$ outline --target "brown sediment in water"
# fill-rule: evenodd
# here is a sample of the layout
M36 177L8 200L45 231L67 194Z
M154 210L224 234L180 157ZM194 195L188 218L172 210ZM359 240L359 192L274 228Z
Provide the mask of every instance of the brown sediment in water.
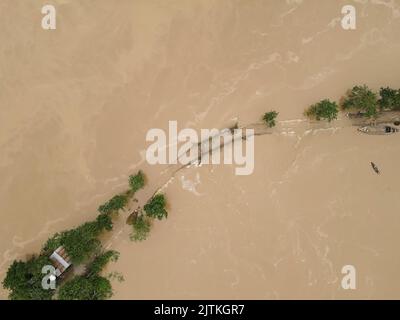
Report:
M121 252L120 261L109 267L124 274L125 282L113 284L116 299L180 298L399 298L399 287L397 245L400 235L398 168L400 149L397 135L382 138L356 134L350 120L343 115L333 123L309 123L299 116L307 106L323 98L338 99L348 88L365 83L376 91L381 86L399 87L400 23L398 2L372 2L355 4L359 13L356 31L344 31L340 26L342 1L328 1L322 7L320 1L167 1L78 1L56 0L58 23L57 32L46 32L41 29L40 1L3 0L0 5L0 64L3 85L0 91L0 179L0 211L3 219L0 246L1 279L12 260L37 251L49 235L95 217L97 206L126 187L128 175L140 168L148 175L148 187L136 195L142 205L162 184L171 205L168 220L155 224L148 240L138 244L129 241L130 226L125 225L125 214L116 221L115 232L105 238L105 245ZM280 112L276 134L265 134L256 138L254 175L246 177L235 176L232 166L206 166L181 170L170 180L172 168L147 165L142 154L147 146L145 135L150 128L166 128L169 120L177 120L182 128L220 128L236 119L249 124L271 107ZM358 272L357 290L345 291L340 287L341 269L346 264L353 264ZM380 166L382 173L379 177L370 169L370 158Z

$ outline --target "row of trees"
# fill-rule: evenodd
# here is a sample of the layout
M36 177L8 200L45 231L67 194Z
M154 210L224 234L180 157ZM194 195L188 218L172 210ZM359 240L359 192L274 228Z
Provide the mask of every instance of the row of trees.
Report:
M342 100L340 105L343 110L353 110L361 113L368 118L376 118L381 111L395 111L400 110L400 89L396 90L388 87L380 89L379 94L376 93L369 89L365 84L361 86L356 86L351 89ZM329 122L337 118L339 107L337 103L333 102L328 99L324 99L316 104L310 106L304 113L307 117L318 120L328 120Z
M16 260L11 264L3 281L3 287L10 291L9 298L15 300L44 300L53 298L57 290L46 290L42 288L42 281L43 277L42 270L43 266L53 264L49 258L52 252L60 246L64 247L74 265L85 264L86 272L82 275L76 276L62 284L57 293L58 299L85 299L96 300L109 298L112 294L112 288L109 278L100 275L101 271L109 261L115 261L119 254L114 251L103 251L99 236L105 231L111 231L113 227L112 215L119 214L119 210L123 210L138 190L142 189L145 184L145 176L140 170L138 173L129 177L129 190L113 197L98 208L99 214L94 221L86 222L76 228L57 233L47 240L38 256L33 256L26 261ZM139 217L133 225L135 239L144 240L150 230L150 219L167 217L165 195L159 194L151 198L144 207L145 215Z

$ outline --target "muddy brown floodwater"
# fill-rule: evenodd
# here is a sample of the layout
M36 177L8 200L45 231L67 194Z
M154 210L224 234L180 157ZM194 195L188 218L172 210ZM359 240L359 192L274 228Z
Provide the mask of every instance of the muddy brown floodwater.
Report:
M261 114L273 108L279 112L279 122L273 134L255 137L255 170L251 176L235 176L234 166L220 165L182 169L163 189L169 200L169 220L154 223L149 240L136 244L129 240L130 227L124 224L128 213L122 213L112 236L105 245L121 252L120 260L107 269L123 273L125 281L113 283L116 299L172 298L253 298L257 299L296 298L400 298L399 253L400 229L399 136L367 136L357 132L342 115L338 121L315 128L309 127L302 114L305 107L323 98L338 99L349 87L364 83L376 90L381 86L400 87L400 1L352 1L357 10L357 30L345 32L340 25L341 9L348 1L291 0L211 1L53 0L57 13L57 31L41 30L41 7L45 1L1 0L0 5L0 223L0 275L2 279L12 260L37 251L49 235L94 218L99 204L126 187L128 175L141 168L148 176L148 187L139 193L139 201L143 202L170 177L167 166L148 166L144 159L146 132L152 128L167 128L169 120L177 120L180 128L222 128L236 120L243 124L258 121ZM343 290L341 268L349 263L357 269L357 290ZM370 167L371 160L379 166L382 174L376 175Z

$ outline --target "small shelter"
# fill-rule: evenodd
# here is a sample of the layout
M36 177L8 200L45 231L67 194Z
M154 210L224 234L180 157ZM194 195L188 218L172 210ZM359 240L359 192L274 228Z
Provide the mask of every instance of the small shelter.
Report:
M54 251L50 257L50 260L52 260L53 264L56 269L56 276L58 277L63 273L64 273L66 269L71 266L71 260L66 251L62 246L60 246Z

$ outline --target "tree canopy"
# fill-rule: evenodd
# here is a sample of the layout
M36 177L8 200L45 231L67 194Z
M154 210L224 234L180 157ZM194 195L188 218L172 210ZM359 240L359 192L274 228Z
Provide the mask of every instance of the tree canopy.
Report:
M336 102L332 102L328 99L324 99L316 104L312 105L305 111L305 115L311 118L314 118L319 121L319 120L324 119L329 121L329 122L335 119L337 119L338 109Z
M110 231L112 228L112 224L111 217L106 214L100 214L95 221L85 223L73 229L57 233L47 241L42 250L44 254L48 255L58 248L59 246L63 246L74 264L78 264L83 262L89 258L99 250L101 246L100 241L96 238L105 230Z
M63 300L102 300L110 298L113 294L110 280L100 275L99 274L107 264L110 261L116 261L119 256L118 252L110 250L111 251L106 251L100 254L88 265L86 273L84 275L76 276L71 280L62 285L58 293L58 299Z
M105 214L110 214L124 208L126 205L128 201L128 196L125 194L121 194L115 196L105 203L103 205L99 206L98 211Z
M167 218L168 214L168 213L165 208L166 206L166 200L164 195L162 194L157 194L148 201L144 207L144 210L148 216L152 218L156 218L160 220L164 218Z
M97 275L88 277L84 276L77 276L72 279L64 284L60 289L58 295L58 300L104 300L110 298L112 295L112 287L110 282L107 278Z
M365 85L361 86L356 86L348 93L343 102L342 107L344 109L353 109L360 110L364 111L367 117L376 117L378 113L377 107L378 103L377 99L377 95L372 91Z
M134 193L144 187L145 183L145 177L142 171L140 171L135 175L130 175L129 178L129 184L131 189Z
M263 117L263 120L267 126L271 128L275 126L276 124L275 120L279 113L273 110L272 111L265 113Z
M21 261L14 261L9 267L5 278L3 281L3 287L11 291L8 297L13 300L48 300L52 298L55 290L50 289L46 290L42 288L42 279L44 275L42 272L42 268L47 265L53 265L47 256L34 256L25 262Z
M384 88L382 87L380 90L380 98L378 101L379 105L382 110L400 110L400 89L398 90L393 89L388 87Z
M151 222L150 221L145 215L141 214L134 218L132 226L133 226L133 232L130 236L131 241L142 241L146 239L150 231Z

